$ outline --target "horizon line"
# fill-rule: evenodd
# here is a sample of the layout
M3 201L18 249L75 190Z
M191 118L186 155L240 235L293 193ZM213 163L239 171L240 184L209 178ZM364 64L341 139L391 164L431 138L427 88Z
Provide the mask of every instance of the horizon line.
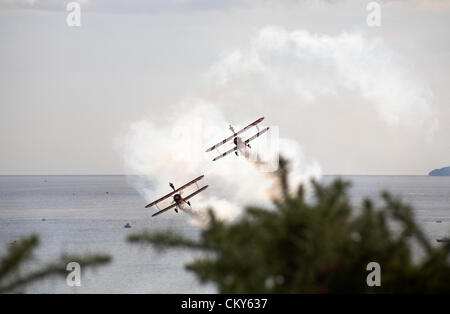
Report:
M147 176L144 174L0 174L0 176ZM344 174L337 174L330 173L326 174L322 174L321 176L431 176L428 174L350 174Z

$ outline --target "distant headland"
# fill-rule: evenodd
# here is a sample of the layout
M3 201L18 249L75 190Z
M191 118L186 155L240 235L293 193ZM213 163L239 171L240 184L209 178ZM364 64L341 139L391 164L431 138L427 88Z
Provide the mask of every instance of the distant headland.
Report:
M428 175L431 176L450 176L450 167L444 167L444 168L432 170Z

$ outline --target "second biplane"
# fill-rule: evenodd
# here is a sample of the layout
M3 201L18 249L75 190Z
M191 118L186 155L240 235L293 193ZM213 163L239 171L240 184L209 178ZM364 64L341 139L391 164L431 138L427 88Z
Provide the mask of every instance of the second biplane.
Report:
M269 130L269 126L260 131L258 125L258 124L264 120L264 117L262 117L237 132L236 133L234 129L230 124L229 128L234 134L220 142L207 149L206 152L209 152L216 149L219 155L212 160L215 161L224 157L230 153L235 152L236 156L238 156L238 151L245 156L248 154L248 149L251 149L249 142L255 139L261 135ZM254 126L255 126L258 132L254 135L246 140L243 140L239 135L249 129ZM235 146L222 154L217 148L222 145L230 141L232 139Z
M156 200L145 206L146 209L155 205L160 210L152 215L152 217L160 214L170 209L174 208L177 213L179 209L182 210L186 210L187 205L191 209L191 204L189 199L201 192L205 190L209 186L207 185L200 188L198 185L198 181L202 180L204 176L204 174L189 182L177 189L175 187L171 182L169 185L173 190L172 192ZM183 197L182 195L184 190L195 184L197 190L187 196ZM167 207L161 210L158 205L161 202L169 198L172 197L172 203Z

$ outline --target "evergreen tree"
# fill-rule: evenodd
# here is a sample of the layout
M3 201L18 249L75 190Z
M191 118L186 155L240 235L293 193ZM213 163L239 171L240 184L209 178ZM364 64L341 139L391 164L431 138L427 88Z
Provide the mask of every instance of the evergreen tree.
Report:
M158 249L175 248L184 248L203 251L200 257L185 266L202 281L215 283L220 293L450 293L449 244L433 247L413 218L412 208L386 192L382 193L382 205L377 207L369 198L364 200L359 211L355 211L348 197L349 182L338 179L326 186L313 181L313 201L306 200L303 186L298 187L296 194L291 192L288 182L288 162L281 158L278 174L281 196L274 202L276 210L248 206L241 218L231 223L219 221L210 210L210 225L200 233L200 239L190 239L173 232L142 233L130 235L128 241L132 243L149 243ZM366 268L369 262L377 262L381 267L381 286L370 287L365 283L369 272ZM413 243L417 244L423 253L419 261L414 262L411 248Z
M26 264L33 260L33 254L39 243L39 237L36 235L30 235L19 240L10 246L6 255L0 258L0 293L8 293L23 292L27 285L37 281L45 279L52 276L59 276L64 277L68 275L68 271L66 269L66 265L70 262L75 262L79 263L83 270L89 267L93 267L105 264L109 262L111 258L107 255L95 254L97 255L71 256L62 255L57 262L52 263L42 266L38 269L23 273Z

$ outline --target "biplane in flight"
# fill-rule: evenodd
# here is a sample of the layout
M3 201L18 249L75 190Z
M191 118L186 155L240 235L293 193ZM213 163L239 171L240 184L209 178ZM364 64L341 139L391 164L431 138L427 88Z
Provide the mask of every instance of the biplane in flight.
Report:
M175 190L175 186L171 183L168 184L173 190L172 192L156 200L145 206L146 209L155 205L159 210L159 211L153 214L152 217L160 214L174 208L177 213L179 209L182 210L186 209L191 208L191 204L189 200L194 196L203 191L208 187L208 185L202 186L204 187L199 188L198 183L202 178L203 180L204 174L195 179L176 189ZM195 184L196 188L196 191L187 196L183 197L182 195L185 189ZM169 198L172 197L172 201L170 205L164 209L160 209L158 205L161 202Z
M236 133L234 129L230 124L229 129L234 134L220 142L207 149L206 152L209 152L216 149L219 155L212 160L215 161L220 159L233 152L238 156L238 151L245 156L248 154L248 149L251 149L249 142L255 139L261 135L269 130L269 126L260 131L258 125L258 124L264 120L264 117L259 118L259 119L245 127ZM254 126L256 127L258 132L254 135L246 140L243 140L239 135ZM235 146L222 154L217 148L221 146L230 141L232 139Z

